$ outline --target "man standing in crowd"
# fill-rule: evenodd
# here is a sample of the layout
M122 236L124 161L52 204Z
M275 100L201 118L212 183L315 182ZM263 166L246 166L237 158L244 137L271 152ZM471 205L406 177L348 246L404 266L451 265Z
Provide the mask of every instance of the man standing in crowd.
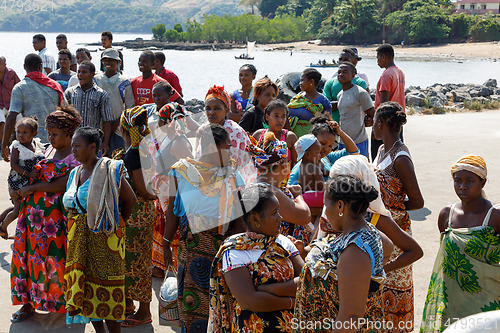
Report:
M179 94L179 95L183 97L182 90L179 80L178 76L172 71L165 68L164 65L166 61L166 58L163 52L155 52L154 54L156 58L154 67L156 75L160 76L162 78L168 82Z
M38 54L41 58L43 62L43 74L47 75L56 69L56 62L53 56L48 51L46 47L46 40L44 35L40 34L36 34L33 38L33 41L32 41L34 49L39 52Z
M61 49L58 54L58 60L59 68L49 74L48 77L54 80L59 83L64 91L67 89L70 78L76 74L74 71L70 70L70 65L72 62L72 55L70 51L66 49Z
M136 106L153 103L152 92L153 86L158 82L165 80L152 72L156 59L155 54L151 51L143 51L139 58L139 69L142 75L131 80L132 87L135 98L135 102ZM177 91L173 88L173 94L169 101L174 101L184 105L184 101Z
M85 48L78 48L75 54L78 66L81 62L88 60L86 61L91 61L92 59L91 54L89 50ZM70 87L75 86L79 84L79 81L77 75L73 75L70 79L68 83L68 87Z
M129 78L125 75L119 73L119 66L121 61L117 49L109 48L102 53L101 61L105 69L105 72L99 72L94 78L97 85L105 91L106 91L109 96L111 109L113 116L113 120L111 124L111 133L109 143L109 151L107 155L109 158L112 152L116 149L125 147L125 143L121 135L120 118L124 110L134 107L135 104L133 92Z
M104 49L112 48L113 34L109 31L103 31L101 35L101 43ZM124 67L123 62L123 55L121 51L117 50L121 61L120 64L120 71L123 71ZM102 63L101 64L100 70L104 72L105 70ZM102 58L102 53L101 56Z
M78 68L78 74L79 84L69 88L65 91L64 95L69 104L73 105L80 113L82 117L81 127L88 126L95 128L101 128L101 120L102 122L102 129L104 133L104 137L102 147L106 153L109 151L109 140L111 133L111 123L114 119L111 109L109 96L105 91L95 84L93 80L95 75L95 66L89 61L83 61Z
M16 73L13 69L6 67L6 59L4 56L0 56L0 141L3 135L6 117L10 108L11 94L14 87L20 80Z
M56 45L59 51L63 50L64 49L68 49L67 44L68 44L66 35L62 34L59 34L56 38ZM77 64L75 55L71 54L71 61L70 70L76 73L77 69ZM59 61L56 66L58 70L60 68Z
M24 117L37 116L39 126L37 135L44 143L48 142L48 135L45 126L45 118L59 106L65 103L62 89L59 84L42 73L43 67L43 62L40 56L32 53L26 56L24 62L24 68L27 73L24 79L14 86L11 97L9 113L5 125L2 144L2 156L5 161L9 161L9 141L14 130L16 121L16 117L20 114Z
M339 82L336 75L326 82L323 91L323 95L331 102L332 106L332 119L340 123L340 114L338 110L338 95L342 90L342 86ZM350 48L344 48L340 54L338 61L339 65L344 62L349 62L354 64L356 61L356 53ZM360 76L355 76L352 81L352 83L361 87L366 90L366 83Z
M385 68L377 84L375 103L375 110L382 103L389 101L397 102L405 111L405 76L402 70L395 65L394 60L394 48L389 44L383 44L377 48L377 63L380 68ZM372 161L376 158L379 147L382 143L382 140L376 140L372 132L371 143L371 151ZM403 126L401 129L400 136L401 140L403 140Z

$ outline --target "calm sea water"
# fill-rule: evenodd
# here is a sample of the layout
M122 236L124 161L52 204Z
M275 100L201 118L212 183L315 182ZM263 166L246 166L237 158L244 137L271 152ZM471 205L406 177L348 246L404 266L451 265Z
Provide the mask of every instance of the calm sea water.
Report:
M248 61L234 59L234 55L240 55L244 50L214 51L185 51L163 50L167 57L166 67L172 70L179 76L183 91L186 100L193 98L203 98L208 88L214 84L225 85L227 90L231 91L239 87L238 76L238 68ZM396 63L404 72L406 76L406 86L417 85L424 87L437 83L471 83L480 84L490 78L500 79L500 63L489 60L471 59L466 59L461 63L437 57L433 58L406 57L396 59ZM280 75L287 72L304 70L309 63L324 59L330 61L338 58L338 54L329 52L293 52L293 56L288 52L282 51L266 52L263 47L254 52L255 60L249 62L255 65L258 70L257 79L266 75L274 80ZM6 32L0 32L0 55L6 56L8 66L14 69L20 77L24 76L23 63L25 55L34 51L32 45L32 36L36 33ZM358 70L365 72L369 76L370 85L374 88L382 70L376 64L375 54L366 54L359 48L363 59L358 65ZM73 53L85 43L100 42L100 34L83 34L69 33L68 38L68 47ZM132 77L140 76L137 63L140 52L124 48L124 73ZM136 34L114 34L114 41L118 42L137 38L150 39L152 35ZM58 54L55 42L56 33L45 33L48 50L54 55ZM325 77L331 77L336 68L318 68ZM92 53L94 64L99 65L100 51ZM97 49L97 46L89 46L88 49Z

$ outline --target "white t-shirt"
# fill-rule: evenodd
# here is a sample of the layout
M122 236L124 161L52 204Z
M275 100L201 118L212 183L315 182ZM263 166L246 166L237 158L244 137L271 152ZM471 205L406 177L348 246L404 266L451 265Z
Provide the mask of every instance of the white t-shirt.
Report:
M259 249L256 250L228 250L223 254L222 267L224 273L240 267L247 266L256 262L265 250ZM280 234L275 241L279 244L286 250L290 253L290 257L293 257L299 254L298 250L291 240L285 236Z
M342 90L338 95L338 109L340 113L340 125L342 130L357 144L363 142L368 139L364 123L365 111L373 107L373 103L369 94L363 88L356 85L353 85L349 90L345 91Z

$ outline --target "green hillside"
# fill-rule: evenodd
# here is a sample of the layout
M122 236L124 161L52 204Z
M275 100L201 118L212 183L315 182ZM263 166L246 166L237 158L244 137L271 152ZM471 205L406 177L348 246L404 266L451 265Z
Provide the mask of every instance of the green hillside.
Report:
M105 30L111 30L115 32L140 32L147 33L151 32L151 27L160 22L165 24L166 28L172 28L175 23L182 22L191 17L200 18L204 13L219 15L230 14L237 15L243 13L244 9L237 6L239 0L203 0L198 2L191 0L143 0L139 1L123 0L103 0L99 1L91 0L29 0L21 2L15 2L15 7L9 4L0 9L0 31L38 31L57 32L61 31L72 32L99 32Z

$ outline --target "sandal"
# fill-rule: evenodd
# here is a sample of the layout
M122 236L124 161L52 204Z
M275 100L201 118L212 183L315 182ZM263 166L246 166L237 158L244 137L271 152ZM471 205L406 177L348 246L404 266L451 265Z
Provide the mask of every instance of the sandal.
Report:
M14 323L22 322L23 321L34 314L36 312L34 311L28 313L24 312L22 312L19 310L12 314L12 315L10 319L11 322ZM15 315L15 319L14 317Z
M143 321L136 320L134 319L128 318L120 324L123 327L134 327L150 323L152 322L152 319L148 319ZM129 323L126 322L128 321Z

